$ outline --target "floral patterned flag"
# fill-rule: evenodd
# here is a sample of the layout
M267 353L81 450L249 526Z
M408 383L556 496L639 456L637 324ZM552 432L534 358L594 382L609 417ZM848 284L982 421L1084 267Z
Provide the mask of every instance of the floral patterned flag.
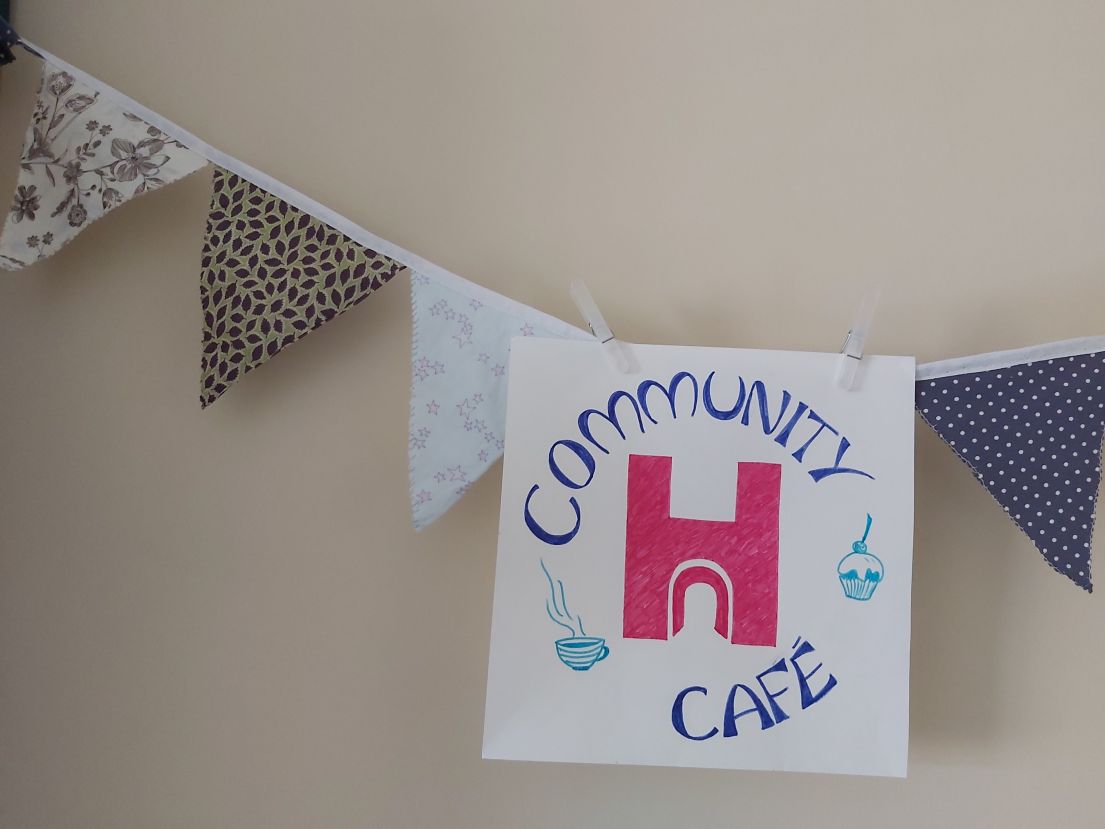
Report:
M201 403L206 408L234 382L290 344L360 302L391 279L403 265L364 246L311 215L237 175L215 165L213 195L204 242L200 292L204 320Z
M125 110L69 73L44 62L42 80L31 122L27 129L16 192L0 238L0 267L15 271L54 253L95 220L131 198L176 181L206 166L206 160L153 126Z
M1049 566L1089 592L1092 588L1090 561L1096 501L1101 477L1101 450L1105 421L1105 338L1090 338L921 365L917 369L916 404L923 419L970 468L978 480L1041 553Z
M590 340L590 335L560 320L455 276L414 272L411 278L412 328L411 401L408 454L413 525L419 530L445 513L503 452L506 412L507 369L511 338L534 336Z

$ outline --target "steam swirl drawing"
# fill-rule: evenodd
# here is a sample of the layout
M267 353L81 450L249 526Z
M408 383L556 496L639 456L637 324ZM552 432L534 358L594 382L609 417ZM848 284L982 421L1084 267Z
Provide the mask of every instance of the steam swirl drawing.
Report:
M569 635L555 641L557 656L563 664L575 671L587 671L610 654L604 638L587 635L581 617L572 614L568 609L563 582L557 578L555 582L543 560L539 562L549 586L549 596L546 600L546 611L552 621L567 631Z

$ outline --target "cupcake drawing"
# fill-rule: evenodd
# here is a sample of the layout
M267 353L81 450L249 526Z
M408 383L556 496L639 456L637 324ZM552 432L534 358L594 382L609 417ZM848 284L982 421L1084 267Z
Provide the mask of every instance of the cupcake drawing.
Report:
M884 567L879 558L868 552L866 541L872 525L872 516L867 513L865 530L861 539L853 543L851 552L838 563L838 575L846 597L861 601L869 600L883 579Z

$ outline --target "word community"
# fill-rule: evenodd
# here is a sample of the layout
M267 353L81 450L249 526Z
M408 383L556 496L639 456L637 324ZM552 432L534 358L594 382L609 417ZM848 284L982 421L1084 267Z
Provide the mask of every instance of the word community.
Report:
M691 686L683 689L676 695L671 712L672 727L684 738L695 741L706 741L720 734L725 738L739 736L738 721L743 717L751 717L751 723L758 723L760 731L766 730L787 720L791 717L778 701L792 686L796 685L800 710L805 710L825 697L837 684L837 678L830 673L815 691L811 679L825 667L820 662L808 670L799 665L799 660L814 653L814 647L800 636L792 645L793 654L788 658L780 658L772 665L755 676L756 689L749 683L736 683L730 688L719 719L716 714L711 716L708 689L702 686ZM707 723L711 726L703 732L704 724L693 731L687 720L697 723ZM688 710L693 702L695 709L692 716Z
M733 421L743 427L760 429L803 467L815 483L839 475L856 475L873 480L874 476L863 470L843 464L852 442L806 402L799 400L786 388L773 395L761 379L747 384L743 376L728 384L725 393L735 398L733 403L719 403L714 386L716 372L711 371L702 384L690 371L676 372L666 385L652 378L639 383L634 394L620 389L610 395L603 410L589 407L576 417L580 440L570 438L554 441L548 452L548 470L559 484L570 491L585 489L593 480L598 464L593 450L609 456L608 442L627 439L626 427L635 424L643 436L648 424L660 424L650 406L665 401L673 419L696 416L700 406L709 417L719 421ZM525 499L524 514L525 524L533 535L550 546L570 543L581 527L581 509L575 496L569 496L566 503L574 518L566 520L556 516L569 514L554 498L544 500L553 506L534 505L542 486L534 482ZM602 429L597 438L594 427Z

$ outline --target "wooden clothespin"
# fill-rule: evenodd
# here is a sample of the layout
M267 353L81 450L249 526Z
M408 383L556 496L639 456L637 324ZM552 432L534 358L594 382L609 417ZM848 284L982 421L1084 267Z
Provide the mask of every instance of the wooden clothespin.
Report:
M847 335L841 348L837 374L837 384L848 392L857 388L857 377L865 346L877 307L880 293L878 289L871 289L864 294L856 313L853 324Z
M570 285L570 295L595 338L600 342L609 363L618 373L632 373L632 363L623 344L615 338L593 298L583 281L576 279Z

